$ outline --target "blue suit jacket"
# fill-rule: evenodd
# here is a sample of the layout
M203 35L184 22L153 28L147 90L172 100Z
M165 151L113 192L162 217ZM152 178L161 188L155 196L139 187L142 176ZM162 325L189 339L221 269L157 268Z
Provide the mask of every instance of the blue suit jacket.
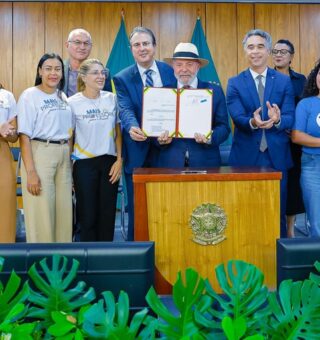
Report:
M227 90L227 106L235 126L232 146L229 160L229 164L233 166L260 166L257 161L259 154L259 150L262 134L262 129L252 129L248 121L253 117L253 113L260 105L258 94L254 80L248 68L247 70L234 77L229 80ZM268 120L267 113L266 101L278 105L281 111L281 122L279 127L274 126L270 129L265 129L268 147L267 151L269 154L274 168L280 170L285 170L291 167L292 163L289 145L289 139L286 130L291 128L293 124L295 108L293 88L289 77L278 72L272 69L268 68L264 96L263 120Z
M203 82L198 79L198 88L208 88L213 89L213 102L212 125L213 134L212 136L210 145L197 143L194 139L186 139L174 138L169 145L161 146L157 161L152 165L160 167L183 167L184 165L186 149L189 153L189 167L207 167L220 166L221 160L219 149L219 145L226 140L230 132L228 121L228 117L224 94L220 86L207 82ZM177 88L177 82L172 86Z
M132 173L134 168L141 167L147 164L146 163L151 144L149 137L145 142L137 142L132 140L129 134L129 131L132 126L141 127L142 111L142 102L143 84L137 65L135 64L119 72L113 79L116 90L118 100L123 137L123 154L125 161L124 169L126 173ZM169 87L175 80L173 69L168 65L162 62L156 61L163 85L163 87Z

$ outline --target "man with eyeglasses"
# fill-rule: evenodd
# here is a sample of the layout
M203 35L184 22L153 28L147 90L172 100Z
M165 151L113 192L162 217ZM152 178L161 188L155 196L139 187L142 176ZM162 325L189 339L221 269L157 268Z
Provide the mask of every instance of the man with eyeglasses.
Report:
M257 29L248 32L243 41L243 45L249 68L238 75L229 79L227 89L227 106L235 126L232 146L229 160L230 166L249 166L270 167L282 172L282 178L280 186L281 224L280 233L281 237L286 237L286 221L285 217L287 188L287 171L292 165L292 161L289 146L289 138L286 131L292 127L294 120L294 110L295 112L293 89L289 78L267 66L272 44L271 36L267 32Z
M78 28L71 31L65 44L69 57L68 59L64 61L65 79L65 85L63 90L65 94L69 97L77 93L77 79L79 70L81 63L89 57L92 47L92 40L91 36L89 32L81 28ZM104 90L108 91L112 91L111 86L110 78L107 78L105 85Z
M134 168L148 166L149 157L154 157L153 148L151 152L151 143L150 138L147 138L141 129L143 86L168 87L176 81L171 67L163 62L155 61L156 41L154 34L150 29L143 27L136 27L129 36L131 50L136 63L118 73L113 79L117 93L123 137L123 146L124 168L128 197L128 211L129 215L128 230L128 240L131 241L134 237L134 214L132 173Z
M301 153L302 155L301 145L290 142L291 155L294 164L293 167L288 170L287 199L286 209L287 227L287 237L294 237L294 227L296 214L300 214L305 212L302 195L300 184L301 168ZM281 39L276 42L272 51L272 58L276 70L290 77L294 92L296 106L301 98L306 80L305 76L292 70L291 65L295 52L294 45L289 40Z

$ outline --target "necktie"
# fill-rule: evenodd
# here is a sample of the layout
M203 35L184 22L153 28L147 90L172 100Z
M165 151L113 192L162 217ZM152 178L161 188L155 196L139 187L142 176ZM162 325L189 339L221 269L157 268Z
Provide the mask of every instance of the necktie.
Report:
M146 77L146 79L145 86L149 87L153 87L154 83L153 85L152 72L154 72L150 69L149 69L145 71Z
M264 95L264 90L265 90L264 86L262 82L262 75L258 75L256 78L258 81L258 92L260 103L262 109L261 113L261 117L263 117L263 113ZM264 128L262 131L262 136L259 149L260 149L261 152L264 152L267 148L267 142Z
M192 87L189 85L183 85L183 89L190 89Z

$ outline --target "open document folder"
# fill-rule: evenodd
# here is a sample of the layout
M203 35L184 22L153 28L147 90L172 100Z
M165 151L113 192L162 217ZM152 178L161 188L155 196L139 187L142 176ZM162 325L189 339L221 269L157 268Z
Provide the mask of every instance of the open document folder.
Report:
M144 87L143 101L142 124L142 129L146 136L157 137L161 135L164 131L169 131L170 137L183 138L194 138L194 133L200 133L209 138L212 130L212 102L213 90L209 89L188 89L158 88Z

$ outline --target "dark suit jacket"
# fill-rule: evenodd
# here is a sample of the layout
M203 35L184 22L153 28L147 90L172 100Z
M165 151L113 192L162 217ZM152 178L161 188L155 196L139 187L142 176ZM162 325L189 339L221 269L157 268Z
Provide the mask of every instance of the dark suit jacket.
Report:
M219 145L226 140L230 132L228 121L228 117L224 94L220 86L207 82L203 82L198 79L198 88L202 89L207 88L213 89L213 102L212 125L213 134L211 140L211 144L202 144L198 143L193 139L186 139L174 138L170 145L160 146L160 152L154 166L163 167L184 167L186 149L189 153L189 167L206 167L221 166L221 159L219 149ZM172 86L177 88L177 82Z
M142 111L142 102L143 84L137 65L135 64L119 72L113 79L116 90L118 100L122 130L123 144L123 154L125 161L124 169L126 173L132 173L134 168L140 167L147 165L146 162L151 146L151 142L149 137L145 142L137 142L132 140L129 134L129 131L132 126L141 127ZM162 62L156 61L163 85L163 87L169 87L175 80L173 69L168 65Z
M64 61L64 72L65 82L63 90L63 91L68 97L67 88L68 90L69 72L69 59L65 60ZM103 90L106 91L112 92L112 88L110 74L106 79L105 84Z
M262 133L262 129L252 129L248 121L253 117L253 113L260 105L258 94L254 80L248 68L236 77L229 79L227 90L227 106L234 123L235 127L232 146L229 161L230 165L235 166L260 166L257 161ZM281 123L278 128L274 126L270 129L265 129L268 147L267 151L275 169L282 170L286 170L292 166L289 144L289 139L285 129L291 129L293 124L295 108L293 88L289 77L278 72L272 69L268 68L264 96L263 119L268 120L267 113L266 101L270 101L271 104L277 104L281 111Z

